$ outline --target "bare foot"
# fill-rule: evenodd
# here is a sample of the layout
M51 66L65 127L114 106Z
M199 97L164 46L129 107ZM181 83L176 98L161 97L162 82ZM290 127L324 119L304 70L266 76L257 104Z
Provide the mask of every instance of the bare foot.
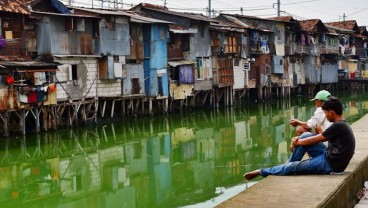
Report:
M248 172L243 175L244 178L248 180L251 180L260 175L260 170L253 170L255 171Z

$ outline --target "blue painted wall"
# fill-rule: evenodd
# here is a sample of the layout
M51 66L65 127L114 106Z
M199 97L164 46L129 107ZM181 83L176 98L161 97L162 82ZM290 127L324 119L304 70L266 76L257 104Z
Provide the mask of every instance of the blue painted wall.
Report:
M169 93L168 88L167 60L167 42L168 26L163 24L153 24L151 25L144 25L143 28L144 54L145 58L144 63L145 89L147 95L152 96L168 96ZM157 70L166 70L166 73L162 74L160 78L158 77ZM163 90L159 93L159 88Z

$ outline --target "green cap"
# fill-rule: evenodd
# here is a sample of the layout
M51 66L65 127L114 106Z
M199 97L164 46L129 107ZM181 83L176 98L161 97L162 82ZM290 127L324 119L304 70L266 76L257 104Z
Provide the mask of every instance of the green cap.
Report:
M330 96L331 96L330 92L329 92L325 90L323 90L319 91L316 95L315 98L314 98L310 101L319 100L327 101Z

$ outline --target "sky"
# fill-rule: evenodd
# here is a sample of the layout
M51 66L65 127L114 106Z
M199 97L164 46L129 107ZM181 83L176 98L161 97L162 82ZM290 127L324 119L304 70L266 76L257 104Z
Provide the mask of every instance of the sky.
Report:
M131 7L140 3L148 3L160 5L166 5L171 10L184 12L201 13L207 15L208 11L209 1L211 1L211 7L214 11L216 17L219 13L238 14L249 15L264 18L277 16L277 0L259 0L255 1L247 0L60 0L67 5L70 3L74 6L92 7L92 3L95 8L114 8L130 9ZM356 20L359 26L368 26L368 0L279 0L280 4L281 16L292 16L296 19L300 20L311 19L320 19L324 22L342 21L345 15L345 20ZM243 10L241 13L241 7Z

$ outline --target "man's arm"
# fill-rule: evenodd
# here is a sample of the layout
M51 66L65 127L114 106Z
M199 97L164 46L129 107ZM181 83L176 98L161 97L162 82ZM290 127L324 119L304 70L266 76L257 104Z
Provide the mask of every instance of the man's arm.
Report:
M319 135L316 135L302 139L299 139L299 136L293 137L290 146L290 151L294 151L292 150L297 146L307 146L315 144L319 142L323 142L328 140L321 134L317 134Z
M297 119L292 119L289 121L289 125L290 124L295 127L298 126L300 126L308 130L310 130L310 127L309 127L307 122L304 122Z

